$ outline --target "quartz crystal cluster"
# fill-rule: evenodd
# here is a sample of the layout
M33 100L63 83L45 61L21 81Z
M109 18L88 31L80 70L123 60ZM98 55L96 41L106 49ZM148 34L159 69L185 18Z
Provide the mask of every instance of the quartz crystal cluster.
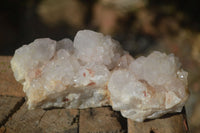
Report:
M178 60L173 54L168 55L156 51L145 57L143 56L135 59L120 47L120 44L109 36L104 36L103 34L88 30L82 30L77 33L73 42L69 39L64 39L59 41L55 41L47 38L41 39L36 39L35 41L16 50L14 56L11 61L11 66L16 80L23 84L23 89L27 96L28 109L41 108L61 107L68 108L77 108L81 109L85 108L111 105L114 110L121 112L124 117L137 121L142 121L147 118L155 118L170 112L180 112L186 101L189 96L187 86L187 77L188 73L181 69L181 65Z

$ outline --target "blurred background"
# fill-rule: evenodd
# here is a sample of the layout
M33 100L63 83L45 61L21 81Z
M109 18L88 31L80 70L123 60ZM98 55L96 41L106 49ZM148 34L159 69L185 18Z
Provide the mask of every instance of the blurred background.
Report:
M183 68L189 72L189 87L191 95L186 106L186 110L190 129L192 133L200 133L200 7L199 9L200 1L196 0L116 0L1 0L0 9L0 55L13 55L16 48L20 47L21 45L30 43L37 38L41 38L48 37L55 40L59 40L63 38L68 38L73 39L77 31L83 29L90 29L110 35L121 43L122 47L131 53L135 57L147 54L154 50L159 50L168 53L173 53L180 58L183 65Z

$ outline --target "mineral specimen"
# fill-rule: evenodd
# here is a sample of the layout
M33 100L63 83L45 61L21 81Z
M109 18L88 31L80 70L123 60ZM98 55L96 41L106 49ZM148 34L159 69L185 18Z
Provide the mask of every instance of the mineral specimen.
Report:
M73 42L69 39L64 39L57 42L48 38L42 39L36 39L35 41L16 50L14 56L11 61L11 66L16 80L23 84L23 89L27 96L28 109L58 107L70 108L77 108L81 109L85 108L111 105L114 110L120 111L124 117L137 121L142 121L147 118L156 118L169 112L180 112L186 101L189 96L187 86L187 72L180 68L181 65L178 60L173 54L168 55L156 51L146 57L140 57L135 59L122 49L117 41L113 40L110 36L104 36L103 34L87 30L82 30L77 33Z

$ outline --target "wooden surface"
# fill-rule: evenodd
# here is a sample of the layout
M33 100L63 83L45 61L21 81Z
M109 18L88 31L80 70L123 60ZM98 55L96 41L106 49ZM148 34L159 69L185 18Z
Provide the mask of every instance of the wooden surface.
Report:
M10 118L6 124L5 123L6 130L7 132L12 133L67 133L65 132L73 133L77 133L78 129L78 125L77 121L78 117L78 110L57 109L49 110L35 109L37 110L27 110L27 106L25 102L22 107L13 115L11 119Z
M25 95L23 91L22 90L22 85L16 81L13 75L13 73L11 69L10 63L11 57L9 56L0 56L0 95L7 95L11 96L24 97Z
M16 97L4 96L0 96L0 125L4 125L5 123L12 114L15 113L15 110L19 109L19 108L23 102L24 101L23 98Z
M79 132L82 133L123 133L127 131L126 127L123 127L123 124L127 126L125 117L124 119L120 116L119 112L116 112L112 111L111 107L104 107L102 108L92 108L88 109L80 110L80 119L79 124L80 122ZM123 119L119 120L117 119L121 117Z
M188 132L188 129L186 121L183 115L184 114L177 114L175 115L169 116L164 118L154 119L156 120L151 120L141 123L135 122L129 119L128 122L129 127L128 132L131 133L184 133Z
M148 121L141 123L137 123L126 119L121 116L119 112L113 111L111 107L104 107L88 109L79 110L73 109L56 109L46 110L40 109L32 110L28 110L25 100L25 95L22 89L22 85L15 81L10 65L10 61L11 57L4 56L0 56L0 133L79 133L127 133L125 132L134 133L183 133L188 132L187 122L184 118L184 114L178 114L154 120Z

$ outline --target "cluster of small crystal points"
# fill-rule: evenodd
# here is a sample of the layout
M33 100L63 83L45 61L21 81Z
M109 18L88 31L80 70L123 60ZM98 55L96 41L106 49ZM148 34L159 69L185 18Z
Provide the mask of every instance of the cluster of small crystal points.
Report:
M41 39L36 39L35 41L16 50L14 56L11 61L11 66L16 80L23 84L23 89L27 96L28 100L27 102L29 109L40 108L60 107L69 108L77 108L81 109L85 108L111 105L114 110L120 111L124 117L137 121L142 121L147 118L155 118L160 116L169 112L180 112L188 97L187 82L187 72L181 69L177 58L172 54L168 55L155 51L148 56L135 59L122 49L117 41L113 40L110 36L104 36L103 34L88 30L82 30L77 33L73 42L69 39L64 39L60 41L55 41L47 38Z

